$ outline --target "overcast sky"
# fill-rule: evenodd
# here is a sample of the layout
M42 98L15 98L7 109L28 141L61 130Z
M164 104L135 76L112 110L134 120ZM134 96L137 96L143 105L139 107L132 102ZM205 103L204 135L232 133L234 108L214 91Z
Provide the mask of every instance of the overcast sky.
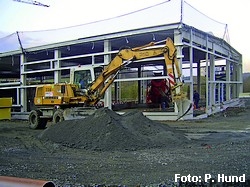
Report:
M49 8L42 7L16 2L12 0L0 0L0 37L7 36L5 35L19 31L30 31L54 29L72 26L113 17L134 11L166 1L167 0L93 0L89 1L85 0L36 0L44 4L50 5ZM233 1L223 0L184 0L188 3L208 16L220 22L228 24L228 28L230 39L230 44L243 55L243 72L250 72L250 58L249 47L250 39L248 36L248 28L250 28L247 16L250 6L250 1L248 0ZM166 15L172 16L170 13L166 12Z

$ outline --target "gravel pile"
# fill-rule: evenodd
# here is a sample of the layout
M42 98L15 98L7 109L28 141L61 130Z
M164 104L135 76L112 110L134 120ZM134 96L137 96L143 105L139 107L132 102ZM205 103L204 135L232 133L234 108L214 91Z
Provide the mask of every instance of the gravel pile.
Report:
M51 141L66 146L76 148L81 148L89 150L108 151L113 151L117 150L121 151L165 147L170 147L182 144L188 140L183 134L168 126L149 119L142 114L142 112L136 111L132 111L123 115L120 115L113 111L106 108L102 108L97 110L94 114L82 119L64 121L49 127L40 134L40 139Z

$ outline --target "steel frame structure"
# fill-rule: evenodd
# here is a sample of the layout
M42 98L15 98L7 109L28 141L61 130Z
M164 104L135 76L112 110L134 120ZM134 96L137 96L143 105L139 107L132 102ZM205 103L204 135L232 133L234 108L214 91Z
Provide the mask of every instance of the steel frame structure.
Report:
M105 65L109 63L113 55L117 53L121 44L123 45L128 43L135 46L138 42L144 44L157 37L161 39L168 37L173 39L177 49L177 55L180 67L184 65L188 65L188 72L189 76L185 77L185 84L189 85L189 96L190 102L193 102L193 93L195 86L200 93L203 91L201 85L201 68L205 68L205 73L206 83L204 96L206 100L205 105L205 114L209 115L220 110L222 105L234 99L238 98L243 89L242 72L242 57L240 53L223 40L207 33L181 23L170 24L121 32L85 38L64 42L25 49L25 54L21 50L8 52L0 54L1 59L0 63L5 63L8 65L7 59L14 55L18 59L20 75L15 82L11 82L1 83L0 90L16 90L16 100L12 106L16 108L20 108L20 112L29 112L28 104L29 102L27 98L28 93L28 89L34 88L36 84L30 85L28 81L31 77L40 76L45 76L48 74L53 77L53 82L57 83L62 81L63 72L68 72L72 65L77 65L81 62L81 65L95 65L93 64ZM175 106L175 111L171 113L163 112L153 113L144 112L149 118L157 120L175 120L186 111L179 110ZM216 62L218 59L226 61L225 65L225 80L220 80L216 79ZM71 49L81 50L80 48L85 45L92 45L90 51L75 54L71 53ZM106 106L110 107L112 102L111 97L111 90L109 89L106 94L105 99ZM189 113L181 119L190 119L194 118L194 112L192 108ZM194 86L194 78L193 74L196 69L197 84ZM135 81L143 81L143 77L139 77ZM119 78L115 82L125 81L125 79ZM145 60L158 61L160 58ZM29 54L33 58L26 58ZM140 68L138 68L139 74L141 74ZM200 65L205 63L205 67ZM86 60L89 63L82 62Z

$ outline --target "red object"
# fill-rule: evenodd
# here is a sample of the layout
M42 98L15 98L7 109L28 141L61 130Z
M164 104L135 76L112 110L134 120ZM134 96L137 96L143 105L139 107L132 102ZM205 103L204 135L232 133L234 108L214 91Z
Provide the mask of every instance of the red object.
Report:
M3 187L55 187L55 186L52 182L40 180L31 179L23 178L14 177L4 176L0 176L0 186Z
M169 88L167 84L167 83L166 79L154 79L156 80L151 80L151 83L147 90L147 103L161 103L161 99L164 94L166 94Z

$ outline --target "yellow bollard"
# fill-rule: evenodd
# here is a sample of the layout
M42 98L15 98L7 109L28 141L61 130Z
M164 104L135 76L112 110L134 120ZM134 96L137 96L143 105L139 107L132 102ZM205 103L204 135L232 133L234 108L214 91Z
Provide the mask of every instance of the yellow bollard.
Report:
M10 120L11 118L11 111L12 103L12 99L11 97L9 98L0 98L0 120L4 120L5 119Z

